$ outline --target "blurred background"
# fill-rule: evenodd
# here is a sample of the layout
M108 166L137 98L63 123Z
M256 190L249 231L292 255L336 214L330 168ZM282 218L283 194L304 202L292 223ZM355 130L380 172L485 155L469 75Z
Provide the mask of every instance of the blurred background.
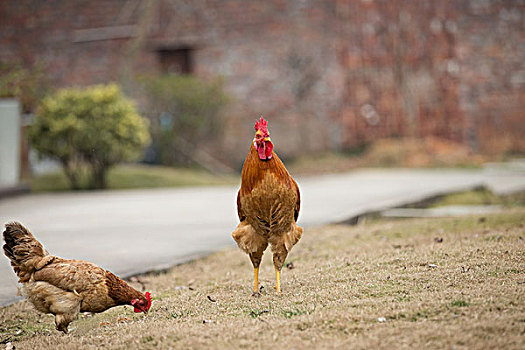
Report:
M299 174L340 171L367 166L406 166L413 167L478 166L485 162L522 156L525 152L525 1L515 0L322 0L263 1L105 0L73 1L5 0L0 2L0 188L14 188L28 182L34 190L146 187L230 182L239 171L253 136L253 123L261 113L269 122L276 150L295 172ZM99 147L106 153L119 147L112 156L96 154Z

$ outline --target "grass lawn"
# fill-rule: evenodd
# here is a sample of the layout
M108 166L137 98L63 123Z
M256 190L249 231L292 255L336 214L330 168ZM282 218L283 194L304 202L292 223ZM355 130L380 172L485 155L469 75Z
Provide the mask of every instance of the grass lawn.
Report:
M521 206L525 206L525 192L521 192L500 196L495 194L488 189L484 188L480 188L474 190L454 193L439 197L429 202L427 207L437 207L451 205L502 205L508 207Z
M151 291L155 299L150 313L146 316L132 313L132 307L119 307L100 314L84 316L70 325L70 334L66 336L55 330L52 316L38 314L25 300L0 310L0 343L10 341L19 349L113 348L117 349L220 348L295 348L300 349L339 348L344 349L397 348L522 349L525 341L525 207L513 207L496 214L444 219L381 220L352 226L334 225L307 229L302 239L289 255L288 263L294 264L283 270L283 294L279 296L273 293L274 276L270 252L266 253L261 270L262 297L251 297L252 268L248 257L237 249L229 249L196 261L175 267L165 273L141 276L135 284Z
M118 165L110 169L108 176L108 189L154 188L163 187L196 186L211 185L238 184L239 180L238 177L226 175L222 176L214 175L204 170L156 166L138 165ZM33 192L52 191L63 191L70 190L69 183L62 171L41 175L30 180L31 189Z

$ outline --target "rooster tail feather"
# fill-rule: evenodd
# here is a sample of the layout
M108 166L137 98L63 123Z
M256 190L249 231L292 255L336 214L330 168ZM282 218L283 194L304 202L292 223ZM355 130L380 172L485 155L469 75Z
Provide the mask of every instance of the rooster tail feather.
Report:
M5 242L3 249L6 256L10 259L12 267L19 278L19 282L26 282L30 280L31 275L37 268L42 259L49 254L44 248L40 242L38 242L31 232L21 224L17 222L12 222L5 225L5 229L3 233L3 237Z

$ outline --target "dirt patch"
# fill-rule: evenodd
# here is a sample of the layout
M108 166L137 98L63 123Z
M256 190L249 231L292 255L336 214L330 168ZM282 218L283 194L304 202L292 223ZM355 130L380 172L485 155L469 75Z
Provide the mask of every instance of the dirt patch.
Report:
M93 316L85 315L70 325L70 335L65 336L54 330L51 316L37 314L27 302L20 302L0 310L0 342L12 341L17 349L123 348L317 348L456 348L460 349L485 348L521 348L525 342L525 208L514 208L500 214L449 219L425 219L375 222L351 226L337 225L308 229L290 255L282 276L283 295L278 296L273 293L274 277L270 251L265 256L260 274L262 294L259 298L251 297L252 269L247 256L238 250L228 250L175 268L164 274L138 277L137 287L143 285L156 297L149 316L133 314L131 307L121 307Z

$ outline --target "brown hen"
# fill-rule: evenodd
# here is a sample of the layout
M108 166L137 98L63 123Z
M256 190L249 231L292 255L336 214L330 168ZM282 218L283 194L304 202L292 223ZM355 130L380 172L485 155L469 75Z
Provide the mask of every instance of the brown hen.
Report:
M15 222L6 224L3 236L5 243L3 247L4 253L10 260L13 268L23 286L23 293L39 312L55 314L55 322L57 330L67 333L69 323L77 319L79 312L101 312L118 305L134 305L134 311L147 313L151 305L150 293L143 294L130 286L124 281L110 272L92 263L86 261L65 259L50 255L46 249L35 238L29 230L19 223Z

